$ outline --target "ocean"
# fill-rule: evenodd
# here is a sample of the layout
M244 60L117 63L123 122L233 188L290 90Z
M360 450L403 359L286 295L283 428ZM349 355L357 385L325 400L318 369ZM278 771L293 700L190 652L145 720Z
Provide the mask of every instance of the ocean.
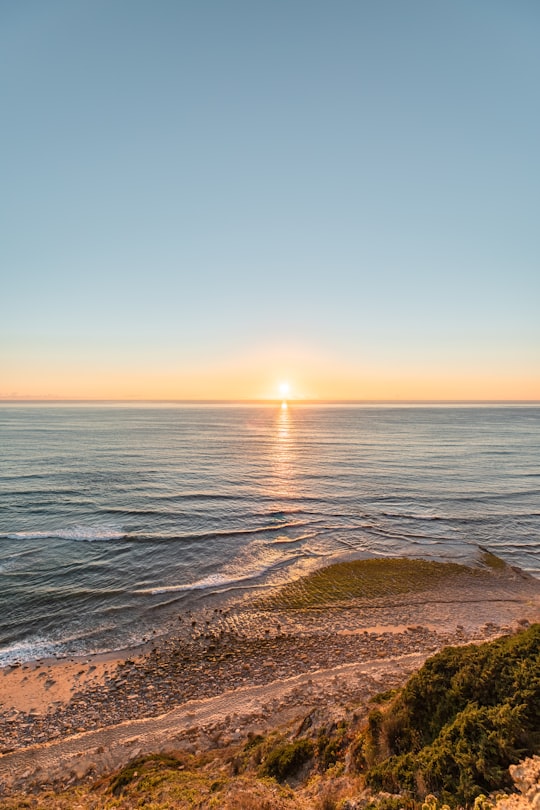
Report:
M109 650L136 644L154 631L162 632L179 612L195 608L209 595L242 595L277 584L344 556L405 556L466 562L474 560L480 544L511 563L540 577L540 406L317 406L292 403L288 406L2 404L0 414L0 664L46 656Z

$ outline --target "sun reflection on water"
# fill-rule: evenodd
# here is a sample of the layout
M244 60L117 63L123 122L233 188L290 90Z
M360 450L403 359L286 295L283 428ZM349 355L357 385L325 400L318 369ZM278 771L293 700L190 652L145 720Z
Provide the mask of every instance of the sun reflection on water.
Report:
M276 412L274 438L272 455L273 467L274 493L276 497L290 499L296 495L296 488L294 484L295 445L292 415L287 403L283 402Z

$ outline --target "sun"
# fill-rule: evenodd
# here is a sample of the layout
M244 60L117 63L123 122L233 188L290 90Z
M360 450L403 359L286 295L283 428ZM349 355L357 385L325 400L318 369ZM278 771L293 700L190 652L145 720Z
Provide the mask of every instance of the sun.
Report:
M283 382L279 384L279 389L281 397L284 400L288 398L290 391L290 386L287 382Z

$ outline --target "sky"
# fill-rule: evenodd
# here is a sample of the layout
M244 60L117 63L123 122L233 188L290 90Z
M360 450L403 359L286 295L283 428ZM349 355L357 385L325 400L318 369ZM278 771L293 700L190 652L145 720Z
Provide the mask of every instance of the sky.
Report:
M540 400L540 5L534 0L281 0L23 0L0 0L0 275L0 398L91 399L259 399L279 396L279 384L289 383L291 399L521 399Z

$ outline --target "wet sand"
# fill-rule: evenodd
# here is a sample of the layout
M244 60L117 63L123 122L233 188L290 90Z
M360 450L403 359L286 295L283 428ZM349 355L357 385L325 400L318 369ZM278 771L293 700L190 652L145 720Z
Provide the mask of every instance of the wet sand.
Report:
M7 668L0 672L0 789L4 792L53 784L62 786L117 766L142 753L170 748L198 751L229 744L247 735L320 710L330 713L349 703L361 708L377 692L401 684L430 654L447 645L492 638L540 619L540 583L507 566L480 571L459 570L430 590L412 589L365 599L315 598L301 608L292 607L289 598L251 599L221 608L212 607L178 617L178 631L134 651L63 661L47 661Z

